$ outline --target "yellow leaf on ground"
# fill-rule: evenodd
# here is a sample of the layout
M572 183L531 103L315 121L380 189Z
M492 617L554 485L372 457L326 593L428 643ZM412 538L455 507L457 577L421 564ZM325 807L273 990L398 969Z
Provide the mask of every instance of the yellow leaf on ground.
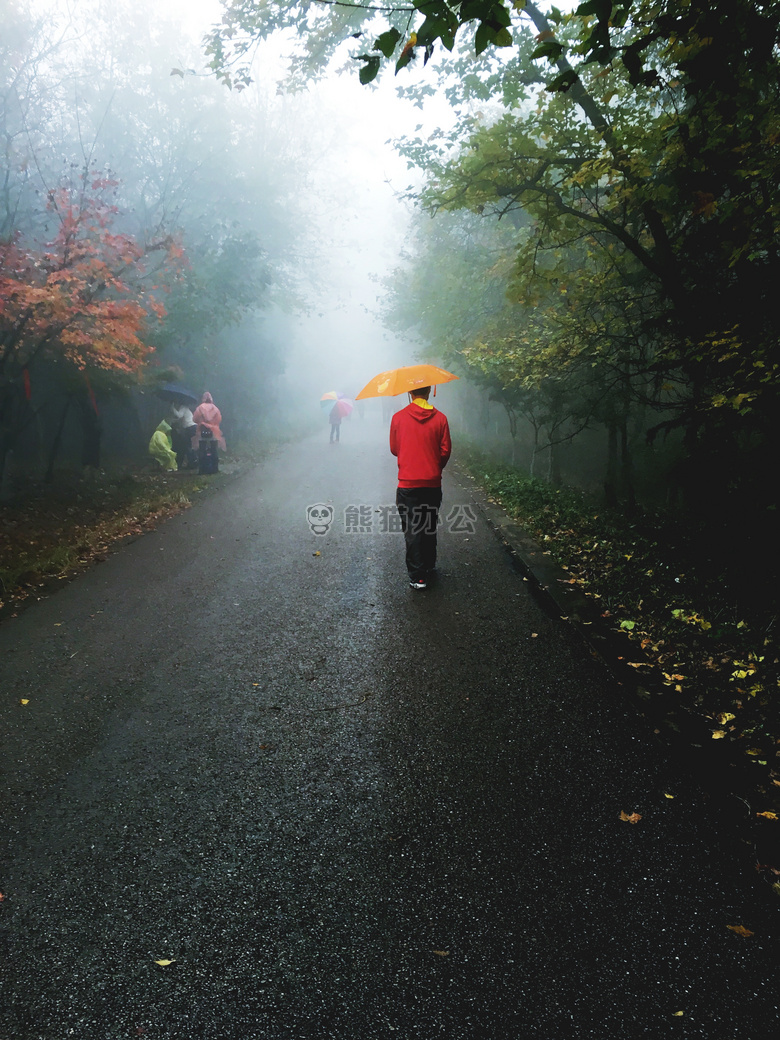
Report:
M19 700L21 705L26 705L29 703L29 699L23 698Z
M727 925L726 927L730 930L739 935L743 937L751 937L754 933L741 925Z
M155 964L162 966L168 966L176 962L174 958L174 960L164 959L155 960Z
M449 956L449 951L447 950L433 950L434 953L442 957Z
M770 820L777 820L778 818L777 814L773 812L769 811L764 811L762 812L757 812L756 815Z
M730 721L734 720L736 717L735 715L729 712L724 712L719 714L716 718L717 722L722 726L726 725Z
M641 815L635 812L631 814L628 814L621 810L620 817L621 821L628 822L632 824L636 824L642 819Z
M668 799L673 799L676 797L672 794L668 793L664 793L664 797Z
M722 729L712 731L712 739L723 739L726 735L726 731Z
M680 1017L684 1016L684 1011L677 1011L673 1013L673 1017Z

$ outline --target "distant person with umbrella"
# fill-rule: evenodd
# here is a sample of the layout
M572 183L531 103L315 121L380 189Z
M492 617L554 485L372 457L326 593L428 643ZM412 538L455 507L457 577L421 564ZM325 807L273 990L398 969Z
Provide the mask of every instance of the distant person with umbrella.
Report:
M339 442L340 438L340 427L343 418L349 417L354 407L352 401L345 397L343 393L335 391L330 391L322 395L320 402L322 409L328 409L330 428L330 443Z
M176 453L179 470L196 465L194 451L192 447L193 439L197 431L197 426L194 421L192 411L186 399L182 399L178 402L172 401L170 406L168 420L170 424L173 449Z
M390 451L398 459L398 480L396 502L406 543L406 564L410 587L415 590L425 590L435 571L437 548L437 526L442 497L442 472L451 455L451 441L447 417L428 402L432 385L423 385L451 381L459 377L433 365L414 365L380 373L357 395L358 399L379 396L385 398L408 392L410 404L392 415L389 438Z
M166 418L170 428L170 435L173 451L175 452L179 470L195 463L192 447L193 438L197 430L191 409L197 405L198 400L196 395L180 384L167 383L158 387L155 393L161 399L169 402L169 410Z

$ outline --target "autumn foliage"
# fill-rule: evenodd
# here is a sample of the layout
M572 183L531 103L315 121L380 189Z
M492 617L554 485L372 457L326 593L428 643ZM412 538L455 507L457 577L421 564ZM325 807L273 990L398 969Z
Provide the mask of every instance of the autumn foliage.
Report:
M184 256L172 237L142 245L129 234L115 229L122 216L113 199L118 182L85 169L79 179L48 190L42 233L25 236L18 231L0 245L0 456L13 446L24 425L19 406L20 397L30 398L30 369L37 363L55 360L69 363L81 370L92 368L132 374L139 372L153 351L144 337L149 325L166 314L160 298L165 277L173 277ZM49 240L44 233L53 224L56 232Z
M112 231L119 210L106 199L117 183L105 178L84 178L80 184L50 190L46 208L58 227L52 241L39 245L26 242L18 232L10 242L0 243L0 371L7 381L43 355L58 355L84 369L87 365L132 372L142 366L152 349L141 338L148 320L164 316L164 307L144 285L145 259L152 250L164 250L172 260L179 254L170 240L144 248L129 235Z

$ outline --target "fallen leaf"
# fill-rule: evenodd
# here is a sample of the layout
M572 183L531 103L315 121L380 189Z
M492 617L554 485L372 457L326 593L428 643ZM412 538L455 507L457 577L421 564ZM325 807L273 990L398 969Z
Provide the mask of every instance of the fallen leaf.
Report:
M735 715L729 712L724 712L715 717L717 722L722 726L735 719L736 717Z
M638 823L642 818L641 814L636 813L628 814L621 810L620 819L625 822L628 822L634 824Z
M751 937L754 933L741 925L727 925L726 927L730 930L739 935L743 937Z
M538 633L534 632L532 633L531 634L531 638L536 638L538 637Z
M175 958L174 960L163 959L155 960L154 963L160 966L168 966L175 962Z
M669 793L664 793L664 797L668 799L673 799L676 797L675 796Z
M684 1016L684 1011L677 1011L673 1013L673 1017L680 1017Z
M722 729L712 731L712 739L721 739L726 737L726 731Z
M29 703L29 699L22 698L21 700L20 698L20 704L22 705L26 705Z
M447 950L433 950L434 953L440 956L444 957L449 956L449 951Z
M756 815L770 820L777 820L778 818L777 814L773 812L769 811L764 811L762 812L757 812Z
M320 551L316 551L311 554L316 557L322 556L321 555Z

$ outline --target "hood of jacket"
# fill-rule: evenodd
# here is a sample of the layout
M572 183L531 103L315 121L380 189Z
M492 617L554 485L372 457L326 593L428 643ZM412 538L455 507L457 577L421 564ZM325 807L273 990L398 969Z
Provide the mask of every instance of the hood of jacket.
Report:
M424 423L430 420L437 413L435 407L424 408L413 402L407 406L407 410L410 416L420 423Z

